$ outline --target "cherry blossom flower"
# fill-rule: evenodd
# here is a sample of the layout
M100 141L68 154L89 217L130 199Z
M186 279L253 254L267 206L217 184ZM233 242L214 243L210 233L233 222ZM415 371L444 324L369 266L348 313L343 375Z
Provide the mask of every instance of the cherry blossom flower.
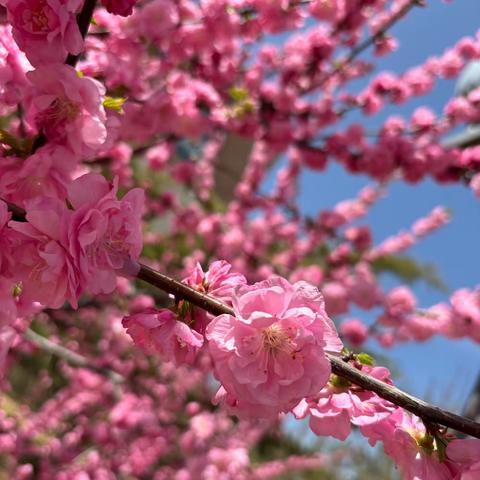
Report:
M68 222L68 250L74 259L80 273L82 285L93 293L110 293L116 288L116 273L123 268L126 261L138 259L142 247L141 224L141 215L143 210L144 194L143 190L137 188L129 191L121 200L117 200L117 183L115 179L112 185L101 175L92 173L84 175L73 182L68 189L68 199L74 210Z
M107 10L110 13L122 16L127 16L131 15L133 11L133 7L137 0L102 0L102 4Z
M175 313L170 310L166 309L157 310L153 309L149 309L143 312L131 315L124 318L122 322L128 333L133 339L135 344L149 353L158 353L165 361L172 361L178 364L183 363L192 363L195 358L197 351L203 346L203 336L193 330L187 325L181 321L177 321Z
M374 424L390 416L396 407L389 402L379 397L375 393L354 387L349 382L333 375L330 382L315 396L302 400L295 408L293 412L297 418L303 418L309 415L309 426L314 433L320 436L331 436L344 441L351 432L351 424L362 426ZM377 379L391 383L390 373L386 368L380 367L371 368L363 365L364 372Z
M460 472L455 476L455 480L474 480L480 477L480 440L476 439L454 439L447 446L446 452L449 459L454 462L456 466L460 466Z
M68 146L74 153L88 156L100 148L105 143L107 136L105 109L102 104L106 89L97 81L91 78L78 75L74 68L61 64L42 66L33 71L27 73L27 77L32 86L29 92L29 102L27 108L27 118L31 124L44 133L48 140Z
M252 416L266 414L273 416L280 412L289 410L304 397L318 392L326 383L330 374L330 364L324 352L340 353L342 346L332 322L325 313L323 298L318 290L305 282L290 283L278 276L249 286L239 286L234 290L233 307L236 316L224 315L215 318L208 326L206 332L209 350L213 360L215 376L222 383L231 404L237 401L244 414Z
M76 14L82 4L82 0L6 0L5 2L8 14L8 18L13 27L13 35L20 49L24 51L30 62L35 66L44 65L48 63L60 63L64 62L68 53L76 55L81 53L83 46L83 40L77 24Z
M59 199L46 197L39 197L25 202L27 222L10 221L9 225L17 234L14 240L16 253L15 276L16 280L21 282L21 290L22 298L31 301L36 301L52 308L60 308L68 299L72 306L76 307L80 289L80 283L73 259L65 248L66 225L70 219L71 213Z

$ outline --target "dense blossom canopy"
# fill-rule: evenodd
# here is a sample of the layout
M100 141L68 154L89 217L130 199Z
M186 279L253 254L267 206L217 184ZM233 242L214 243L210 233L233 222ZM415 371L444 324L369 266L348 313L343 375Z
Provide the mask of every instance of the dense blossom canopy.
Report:
M439 184L463 183L480 198L480 146L448 146L441 139L458 126L480 121L480 87L473 86L448 102L439 116L426 106L416 108L409 118L389 115L373 135L359 122L349 121L352 110L367 117L430 92L439 79L455 79L470 61L480 59L480 35L463 38L445 52L399 74L374 71L375 64L360 57L372 45L375 59L399 48L388 29L426 1L417 0L73 0L0 0L0 448L0 478L51 480L170 479L261 479L348 463L348 449L304 455L306 447L288 442L280 423L285 413L306 421L313 435L344 440L355 430L374 446L378 441L407 480L472 480L480 475L480 426L457 417L457 429L479 438L458 438L447 431L446 413L390 394L394 376L366 353L350 350L374 340L386 348L407 341L424 341L436 335L480 342L480 289L463 287L435 306L422 306L409 285L385 288L378 277L384 270L401 279L424 277L435 283L405 252L450 221L449 211L439 206L405 230L377 243L363 219L395 180L415 184L427 178ZM300 175L312 171L322 172L334 161L352 175L363 174L373 181L354 197L308 217L298 203ZM263 180L277 163L274 186L267 192ZM375 312L375 323L366 325L361 311ZM353 81L370 78L361 91L350 88Z

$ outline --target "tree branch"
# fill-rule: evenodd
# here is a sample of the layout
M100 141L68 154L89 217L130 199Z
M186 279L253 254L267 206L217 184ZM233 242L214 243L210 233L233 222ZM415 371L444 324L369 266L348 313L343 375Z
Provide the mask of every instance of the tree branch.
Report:
M40 335L29 328L24 334L24 338L34 344L42 350L63 359L72 366L86 368L109 378L114 384L124 383L124 377L118 373L110 369L93 365L87 358L51 341L47 338Z
M458 415L429 404L409 394L365 374L340 358L327 354L332 367L332 372L367 390L375 392L379 396L431 423L437 423L480 439L480 424ZM177 300L183 299L215 315L227 314L234 315L232 308L213 298L167 276L158 272L147 266L140 264L140 269L137 277L158 288L175 296Z
M348 65L359 55L365 51L387 32L395 23L403 17L415 6L420 6L424 5L423 0L411 0L407 3L382 26L377 32L366 39L351 50L349 54L342 60L339 63L336 67L325 75L315 87L318 88L322 86L331 78L343 70Z
M397 388L389 385L365 374L340 358L327 354L332 367L332 372L350 381L363 389L375 392L379 396L431 423L436 423L480 439L480 424L456 414L432 405ZM173 295L178 300L185 300L215 315L227 314L234 315L233 309L216 299L206 294L202 293L143 264L139 264L139 270L136 277L165 292ZM105 370L91 365L86 358L53 343L28 329L26 337L46 350L65 359L74 365L91 368L105 375ZM9 211L13 207L18 220L25 221L24 210L8 202Z
M78 25L82 38L85 38L87 34L90 25L97 0L86 0L79 15L78 16L77 21ZM65 63L70 66L75 67L81 55L75 55L69 54L67 58Z

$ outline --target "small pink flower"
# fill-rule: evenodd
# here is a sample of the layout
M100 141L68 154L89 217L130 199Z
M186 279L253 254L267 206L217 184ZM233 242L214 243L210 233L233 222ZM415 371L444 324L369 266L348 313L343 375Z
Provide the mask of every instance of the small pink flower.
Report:
M1 307L0 312L0 329L4 328L14 323L17 317L17 309L15 300L14 295L14 281L0 277L0 303Z
M75 261L81 276L82 285L93 293L111 293L116 287L116 271L122 269L126 260L131 259L135 260L139 257L142 247L141 215L143 210L144 194L141 189L130 190L121 200L117 200L117 182L110 184L102 175L92 173L84 175L73 182L68 189L68 199L75 210L69 220L68 227L68 249Z
M149 309L144 312L125 317L122 322L128 333L132 338L137 346L149 353L159 353L164 360L168 361L172 361L177 364L184 363L192 363L195 358L196 354L203 344L203 336L193 330L186 324L176 320L176 316L171 310L165 309L157 310L153 309Z
M357 319L350 319L343 321L340 327L340 332L342 336L346 339L354 346L360 346L367 340L368 336L368 328L361 320Z
M77 166L77 159L70 150L60 145L46 144L26 159L20 159L0 173L0 190L5 199L23 207L27 200L40 196L47 196L62 199L66 198L67 187L71 180Z
M455 477L456 467L449 461L440 462L435 441L427 432L421 420L399 408L385 419L375 424L362 426L360 430L369 439L369 443L373 445L379 440L383 442L385 453L390 456L401 471L405 480L450 480Z
M294 408L294 413L297 418L303 418L310 414L309 426L316 435L323 436L331 436L340 440L345 440L351 432L351 424L362 426L374 424L388 417L395 408L393 404L379 397L375 393L355 388L336 386L330 382L320 393L311 398L304 399ZM388 370L382 367L366 368L364 372L377 379L391 383Z
M438 229L442 226L448 223L450 219L450 215L445 207L436 207L430 213L427 217L419 219L415 223L412 228L413 233L418 237L423 237L433 232Z
M436 118L434 113L429 109L425 107L421 107L416 109L413 113L411 121L411 126L414 131L422 133L431 130L435 126Z
M13 272L14 262L11 238L11 231L6 227L11 217L11 213L8 210L7 204L4 201L0 200L0 275L6 275L10 276Z
M31 66L13 39L10 25L0 26L0 110L2 117L4 114L5 105L12 106L17 105L22 99L23 90L27 84L25 72L31 69Z
M0 326L0 379L5 369L5 364L8 352L14 341L17 335L16 331L12 327L8 326Z
M449 443L446 450L447 456L461 471L455 479L458 480L475 480L480 478L480 440L476 439L456 439Z
M480 199L480 173L476 173L472 178L470 182L470 187L473 192L475 196L475 197Z
M110 13L117 15L123 16L125 17L131 15L133 12L133 7L137 0L102 0L102 4L106 9Z
M38 197L25 203L27 222L10 221L9 226L16 232L15 245L15 279L21 282L22 299L39 302L51 308L60 308L67 299L72 306L76 307L80 289L78 274L74 264L74 259L70 256L65 247L65 241L66 229L71 213L61 201L53 198L43 197Z
M13 35L18 45L25 53L30 62L35 66L44 65L48 63L60 63L64 62L68 53L78 55L83 49L83 40L77 24L76 14L82 4L82 0L7 0L6 4L9 20L13 27Z
M91 78L80 77L74 68L63 64L42 66L33 71L27 73L27 77L32 85L29 94L29 100L27 108L27 118L30 123L45 134L49 140L68 146L74 153L81 153L88 156L101 148L107 139L106 116L103 104L105 89L99 82Z
M209 341L209 350L213 360L215 376L222 384L230 403L234 406L237 402L241 413L250 416L274 416L280 412L289 410L303 398L319 391L328 380L331 370L325 351L339 353L343 347L333 324L325 313L323 298L318 290L305 282L290 283L278 276L249 286L241 286L234 289L233 306L236 316L224 315L215 318L207 327L206 336Z
M183 282L192 287L200 291L207 293L212 296L229 305L232 304L233 289L237 286L246 284L245 276L239 273L231 272L232 265L224 260L211 262L208 269L205 273L198 262L193 271Z
M236 286L246 284L246 279L242 274L231 272L232 266L227 262L223 260L212 262L209 266L207 272L204 272L201 266L198 262L189 276L183 280L183 282L199 291L210 295L229 305L232 305L232 299L233 291ZM193 328L203 334L212 316L202 309L194 308L193 318L194 324Z
M346 287L342 283L338 282L329 282L324 285L323 290L326 305L326 309L329 315L334 316L342 314L347 312L349 307L348 298L348 293Z
M400 317L414 312L416 307L416 300L410 289L406 287L401 286L393 289L386 295L385 300L385 306L386 310L390 316L395 317Z

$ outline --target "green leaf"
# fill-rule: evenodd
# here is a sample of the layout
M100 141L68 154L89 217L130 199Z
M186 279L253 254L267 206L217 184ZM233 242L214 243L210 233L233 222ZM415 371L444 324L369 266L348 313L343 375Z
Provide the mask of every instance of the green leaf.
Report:
M243 102L247 100L249 96L248 92L245 88L241 87L237 87L235 86L230 88L229 92L230 98L236 102Z
M0 129L0 143L10 146L13 150L20 151L21 149L21 144L19 140L13 135L11 134L7 131L3 129Z
M440 276L435 266L433 265L419 262L411 257L398 255L386 255L378 258L372 262L373 269L375 274L384 273L390 273L396 276L406 283L411 284L417 281L421 280L425 282L430 286L442 292L448 292L448 288Z
M104 101L103 102L103 106L106 108L114 110L118 112L121 112L124 104L126 102L126 98L122 97L114 97L106 96Z
M349 351L348 347L344 346L343 347L341 351L342 356L348 356L350 353L350 349Z
M436 443L438 457L440 462L444 462L447 459L446 450L448 443L446 439L439 434L435 434L435 445Z
M360 352L356 357L358 362L359 362L364 365L374 366L375 364L375 359L370 355L364 352Z

